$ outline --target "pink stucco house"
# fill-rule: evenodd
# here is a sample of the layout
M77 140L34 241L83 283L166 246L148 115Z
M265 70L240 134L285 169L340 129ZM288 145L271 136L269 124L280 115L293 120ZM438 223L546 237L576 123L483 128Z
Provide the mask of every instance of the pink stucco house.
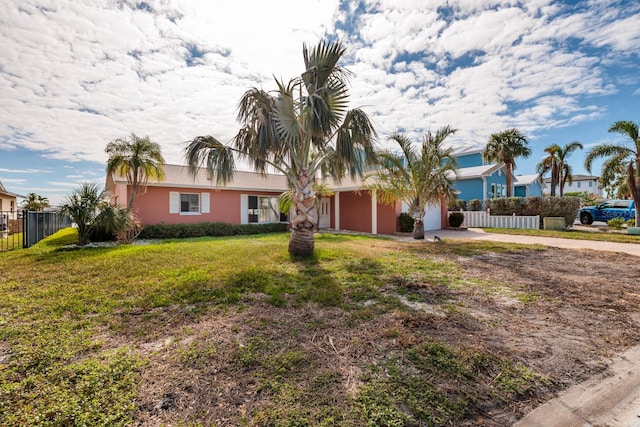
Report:
M145 192L137 196L133 206L144 224L173 223L222 222L233 224L287 222L287 215L278 210L278 196L288 189L286 179L281 175L272 174L265 176L251 172L235 172L233 181L225 186L218 186L207 178L206 170L201 170L195 178L189 174L187 166L165 165L165 180L161 182L149 182ZM396 202L393 206L377 202L375 193L360 189L362 183L346 179L339 183L329 182L329 186L335 195L319 198L319 227L324 228L379 234L392 234L397 231L398 217L403 210L402 203ZM130 190L125 177L114 174L107 176L105 189L110 195L112 202L125 206ZM446 203L426 214L425 229L439 229L446 225Z

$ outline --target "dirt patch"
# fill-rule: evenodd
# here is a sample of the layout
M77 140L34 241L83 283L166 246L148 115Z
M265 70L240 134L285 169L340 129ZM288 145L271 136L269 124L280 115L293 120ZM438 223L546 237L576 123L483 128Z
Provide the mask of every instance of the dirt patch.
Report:
M240 305L195 317L167 313L167 327L148 341L141 340L134 345L150 360L143 373L139 391L139 410L135 417L137 425L184 425L194 422L204 425L271 425L274 408L286 406L293 412L310 406L331 407L336 413L319 415L340 425L340 412L352 410L347 402L355 397L362 384L363 374L392 354L402 359L408 349L425 340L438 340L453 346L464 345L523 365L548 378L553 385L505 402L482 401L482 405L469 409L467 419L456 421L455 425L508 426L561 389L595 375L607 375L607 359L640 342L640 265L637 258L614 254L552 249L545 250L523 250L463 257L453 254L436 257L458 263L463 284L447 286L390 276L382 295L397 295L398 308L392 309L375 301L332 308L290 302L283 308L271 306L262 295L247 295ZM455 387L452 382L439 387Z

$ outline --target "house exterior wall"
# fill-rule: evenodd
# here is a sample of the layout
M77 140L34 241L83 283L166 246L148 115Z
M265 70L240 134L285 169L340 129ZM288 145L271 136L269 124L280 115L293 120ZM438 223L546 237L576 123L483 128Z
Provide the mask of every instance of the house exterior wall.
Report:
M0 211L13 211L17 209L17 198L14 196L10 196L2 194L0 194Z
M393 205L378 203L377 204L377 234L395 234L398 230L398 217L401 212L401 203L396 201Z
M473 154L462 155L456 158L458 168L464 168L484 165L484 161L483 161L481 153L475 153Z
M368 192L363 191L358 193L354 192L340 192L340 199L339 213L340 217L340 229L354 231L370 233L372 229L372 215L371 198Z
M520 198L528 197L527 192L527 186L525 185L517 185L514 187L514 191L513 196L516 197L522 197Z
M563 194L571 192L586 192L589 194L596 194L604 197L604 192L599 186L597 179L579 180L575 180L570 184L566 183L563 190ZM559 186L556 186L556 193L559 194ZM548 191L550 194L550 185Z
M241 224L242 220L241 203L242 194L251 195L277 197L282 193L278 192L249 191L231 190L214 190L198 188L156 187L147 187L147 191L137 196L134 202L134 209L146 225L164 223L168 224L210 222L222 222L232 224ZM195 213L170 213L170 192L197 194L200 194L201 212ZM203 201L202 194L209 194L209 212L205 213L202 205Z
M483 181L480 177L475 179L461 180L453 182L453 189L459 192L458 196L458 200L462 200L467 201L474 199L482 200L485 198L483 194Z

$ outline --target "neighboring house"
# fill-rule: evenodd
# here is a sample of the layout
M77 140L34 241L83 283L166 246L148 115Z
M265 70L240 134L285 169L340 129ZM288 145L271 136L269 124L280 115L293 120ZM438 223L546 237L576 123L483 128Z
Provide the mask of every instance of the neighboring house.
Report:
M0 180L0 211L7 211L12 212L18 209L17 198L24 198L24 196L7 191Z
M465 148L456 150L454 153L457 163L456 175L453 187L458 193L457 199L467 201L474 199L482 200L486 199L506 197L507 192L506 171L504 164L487 163L482 156L485 148ZM543 183L538 174L518 177L512 175L512 184L514 188L512 193L514 197L526 197L542 195Z
M142 220L143 224L217 222L237 224L288 222L288 213L279 211L278 196L289 189L284 176L275 174L260 175L256 173L237 171L234 175L234 180L225 186L219 186L208 179L205 170L200 170L195 179L188 172L188 166L165 165L165 178L163 182L149 181L145 192L135 198L133 208ZM339 183L333 182L327 183L334 194L329 197L318 197L319 227L375 234L391 234L397 231L398 217L402 210L402 204L398 202L391 206L378 202L375 194L361 188L361 182L346 178ZM125 205L131 190L125 177L113 174L107 176L105 189L109 192L112 202ZM441 204L428 213L428 220L432 230L442 228L446 215Z
M516 176L514 180L514 191L513 193L514 197L531 197L542 196L545 185L542 179L539 174L535 174L531 175L524 175Z
M585 192L589 194L595 194L604 197L604 190L599 185L599 176L583 175L572 175L572 183L566 182L563 190L563 194L574 192ZM551 178L545 178L544 182L549 190L545 189L545 194L550 193L551 183ZM556 194L559 195L559 184L556 187Z

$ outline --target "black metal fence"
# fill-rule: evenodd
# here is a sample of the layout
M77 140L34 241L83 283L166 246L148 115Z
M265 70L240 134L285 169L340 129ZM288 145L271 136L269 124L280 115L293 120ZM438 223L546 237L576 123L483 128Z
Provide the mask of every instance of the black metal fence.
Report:
M60 215L56 212L39 212L33 211L19 210L17 211L0 211L0 251L4 251L21 248L28 248L48 236L63 228L71 226L72 222L69 217Z

